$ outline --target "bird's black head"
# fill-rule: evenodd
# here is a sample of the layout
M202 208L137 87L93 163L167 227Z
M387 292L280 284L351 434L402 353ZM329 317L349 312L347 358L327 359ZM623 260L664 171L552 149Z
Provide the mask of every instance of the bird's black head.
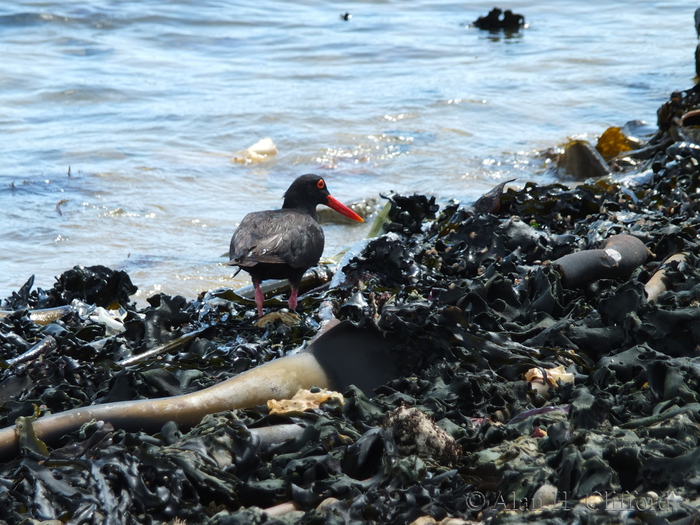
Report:
M312 174L307 174L299 177L293 182L284 194L284 199L283 208L299 209L315 215L315 209L318 204L327 204L328 197L330 194L322 177Z
M307 213L316 219L316 206L322 204L330 207L336 211L350 218L359 222L364 222L361 217L331 196L323 178L313 174L307 174L299 177L293 182L284 195L283 209L296 209Z

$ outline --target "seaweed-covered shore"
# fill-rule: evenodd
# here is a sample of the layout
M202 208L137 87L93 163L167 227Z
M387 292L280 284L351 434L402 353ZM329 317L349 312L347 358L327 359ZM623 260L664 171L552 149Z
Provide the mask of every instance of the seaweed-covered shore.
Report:
M144 309L128 302L134 288L127 274L101 267L75 268L61 275L51 290L32 289L31 281L2 303L7 313L0 320L0 429L21 421L21 453L0 463L0 523L172 523L203 524L254 523L420 523L468 521L490 523L695 523L700 505L700 276L698 254L700 147L680 117L700 105L700 87L673 94L659 111L658 131L645 146L616 161L629 167L625 181L609 176L570 188L562 184L508 189L489 214L454 202L440 209L431 197L394 195L385 234L371 240L341 268L332 286L303 296L301 320L289 327L281 321L259 328L254 324L253 306L225 289L209 292L195 301L164 295L152 296ZM331 315L400 337L401 376L369 394L352 387L314 409L274 412L264 406L213 414L191 429L167 422L158 433L128 432L101 421L91 422L46 447L31 435L31 418L91 404L171 396L199 390L286 354L312 338ZM639 238L653 255L627 278L598 279L567 289L552 262L568 254L598 247L605 238L624 233ZM267 445L250 430L290 422L306 428L290 440ZM644 285L664 266L665 290L650 302ZM664 265L666 257L681 253L684 259ZM41 317L48 307L59 313L55 319Z

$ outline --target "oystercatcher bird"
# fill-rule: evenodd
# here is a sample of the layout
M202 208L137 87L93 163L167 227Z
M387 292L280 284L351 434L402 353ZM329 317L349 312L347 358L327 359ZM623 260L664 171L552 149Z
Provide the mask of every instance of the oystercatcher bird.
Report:
M248 213L232 236L229 254L229 265L236 266L250 274L255 290L255 300L259 316L263 317L263 296L260 286L262 281L272 279L289 279L291 291L288 303L290 310L296 309L299 284L304 273L319 262L324 246L324 233L317 221L316 206L320 204L326 205L338 212L358 222L364 222L361 217L330 195L324 178L311 174L306 174L297 178L285 193L282 209Z

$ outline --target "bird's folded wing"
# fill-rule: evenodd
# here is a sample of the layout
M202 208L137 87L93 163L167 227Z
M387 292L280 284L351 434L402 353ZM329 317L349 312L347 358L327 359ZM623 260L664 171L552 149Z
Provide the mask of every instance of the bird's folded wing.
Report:
M232 238L229 264L245 267L260 263L287 264L293 267L309 267L316 264L322 253L324 241L322 229L312 218L304 214L291 214L287 213L276 215L251 213L246 216Z

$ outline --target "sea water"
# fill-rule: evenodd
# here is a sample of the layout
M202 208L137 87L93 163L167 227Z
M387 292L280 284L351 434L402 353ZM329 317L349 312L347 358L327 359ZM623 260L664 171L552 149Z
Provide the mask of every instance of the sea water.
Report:
M159 292L195 297L202 291L225 286L238 287L250 281L225 265L230 236L246 212L279 207L286 187L301 173L324 175L333 196L346 203L375 199L392 192L434 194L440 202L455 198L467 204L504 179L517 178L513 185L553 181L541 154L575 137L594 141L606 128L639 119L656 124L656 111L672 92L694 86L694 2L563 1L538 3L516 0L496 6L524 15L527 26L514 33L481 31L470 24L493 8L495 3L418 0L354 1L343 2L259 0L255 2L102 0L87 2L8 1L0 6L0 154L0 298L8 296L35 275L35 286L50 288L58 275L76 265L103 265L127 271L139 289L138 300ZM362 225L326 224L326 255L331 257L366 236L372 218ZM261 162L233 163L239 152L268 137L279 151Z

